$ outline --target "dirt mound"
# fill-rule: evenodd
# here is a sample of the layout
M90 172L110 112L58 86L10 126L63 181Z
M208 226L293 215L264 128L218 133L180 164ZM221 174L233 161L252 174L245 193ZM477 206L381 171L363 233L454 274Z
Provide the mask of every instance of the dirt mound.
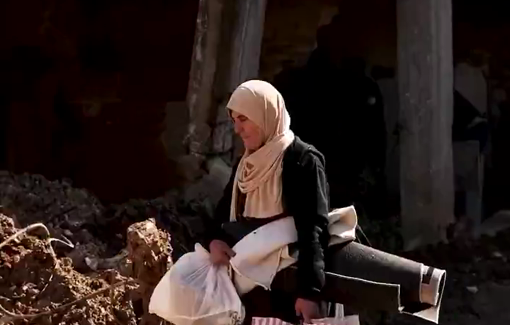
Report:
M72 260L75 269L81 272L88 272L94 269L87 264L86 258L99 259L111 257L119 253L127 244L127 228L133 224L152 218L156 219L157 226L172 233L174 260L193 248L195 242L204 230L202 217L212 214L211 202L205 197L184 191L170 191L161 197L150 200L134 199L122 204L104 207L88 190L75 188L69 180L50 181L39 175L15 175L5 171L0 171L0 212L13 217L17 227L24 227L34 223L41 222L45 224L53 237L69 240L76 248L62 250L61 245L56 248Z
M15 227L12 219L0 213L0 256L1 260L0 271L0 324L117 324L159 324L155 317L147 314L146 306L154 285L154 278L159 279L169 267L170 247L168 243L168 235L156 228L153 220L133 225L128 236L130 240L124 264L132 266L122 270L123 276L116 270L107 271L85 275L74 270L71 259L66 257L58 258L52 247L52 239L45 234L44 226L30 227L29 231L20 231ZM125 275L134 275L133 279ZM153 256L151 261L146 256Z
M4 240L19 229L41 222L48 228L32 229L0 249L0 307L0 324L13 321L17 324L161 324L161 319L147 313L147 309L152 290L167 270L172 261L189 251L204 230L201 216L211 214L212 209L207 197L194 195L193 191L170 191L165 196L150 200L131 200L123 204L104 207L88 190L73 188L70 181L50 181L39 175L16 175L0 170L0 215L0 239ZM98 290L101 294L66 306L74 300L92 294ZM172 245L176 248L171 250L169 233L172 234ZM108 289L112 284L116 286L113 290ZM21 314L30 316L22 318Z
M71 181L66 180L60 181L50 181L39 175L33 175L27 174L19 175L15 175L5 171L0 171L0 205L5 209L11 209L15 210L17 221L21 224L37 222L41 222L45 224L50 228L56 228L67 229L73 232L82 229L85 224L92 223L103 214L104 208L100 202L92 194L85 190L73 188Z

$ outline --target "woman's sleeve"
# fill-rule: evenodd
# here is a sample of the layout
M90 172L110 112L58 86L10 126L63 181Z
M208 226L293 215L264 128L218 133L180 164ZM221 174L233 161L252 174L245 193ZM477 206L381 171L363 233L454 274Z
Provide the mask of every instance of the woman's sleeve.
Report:
M213 240L217 239L224 240L224 234L221 225L226 222L230 221L230 210L232 195L232 191L235 175L237 168L238 162L233 167L230 179L224 190L223 196L220 200L217 205L212 219L206 219L205 224L206 231L202 244L204 248L209 249L209 245Z
M325 273L324 250L327 246L329 241L328 224L329 201L328 196L328 185L323 162L315 155L310 153L305 155L301 163L301 171L300 179L295 181L300 188L299 193L299 207L294 214L295 223L298 235L298 241L297 243L299 252L297 265L298 271L298 280L299 298L314 300L318 300L318 296L325 283Z

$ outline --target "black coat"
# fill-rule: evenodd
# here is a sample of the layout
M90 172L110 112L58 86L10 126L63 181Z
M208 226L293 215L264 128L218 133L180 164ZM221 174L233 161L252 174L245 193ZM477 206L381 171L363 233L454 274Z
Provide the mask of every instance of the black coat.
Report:
M327 230L329 209L328 186L325 171L325 161L323 155L315 148L296 137L293 143L286 149L283 160L282 182L283 202L285 213L294 217L298 236L297 248L299 252L298 262L297 260L299 297L312 300L317 300L318 294L325 283L324 264L324 251L329 241L329 234ZM225 235L221 234L221 224L229 221L233 182L237 165L235 163L232 175L216 210L214 224L209 226L209 233L204 244L208 247L211 239L223 239Z

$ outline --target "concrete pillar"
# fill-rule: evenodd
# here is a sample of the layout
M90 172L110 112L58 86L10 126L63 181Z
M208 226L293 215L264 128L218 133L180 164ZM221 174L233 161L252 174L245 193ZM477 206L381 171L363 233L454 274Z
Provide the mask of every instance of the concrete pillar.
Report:
M217 154L222 155L232 150L234 144L232 131L229 118L225 113L224 109L231 92L241 83L258 76L261 47L266 7L266 0L201 0L198 14L196 36L188 98L190 121L187 140L190 154L186 162L188 166L194 160L196 165L201 165L206 156ZM195 159L190 159L192 155Z
M213 104L213 91L217 68L217 59L221 41L221 37L223 17L223 12L225 0L200 0L195 35L195 39L192 60L188 90L187 103L189 111L189 126L187 140L190 156L194 156L199 160L205 159L205 157L208 153L209 140L211 132L209 124L211 117L210 109Z
M406 249L411 249L431 243L445 240L447 226L454 221L453 165L451 131L453 115L453 69L452 46L452 7L451 0L397 0L399 95L401 105L399 121L401 126L400 141L401 145L400 168L402 230Z
M241 83L258 75L262 39L266 6L266 0L200 0L199 10L188 93L189 118L190 117L187 139L188 154L182 157L180 163L182 173L191 184L187 188L186 196L190 199L198 197L207 197L215 205L230 175L230 165L239 147L234 140L233 127L225 107L232 91Z
M264 31L264 26L267 0L244 0L242 1L236 1L237 6L234 23L233 34L231 40L231 50L230 83L230 88L233 90L242 82L258 77L259 71L262 42Z
M259 77L260 59L264 30L267 0L232 0L230 15L231 19L227 22L224 49L230 53L222 57L229 61L222 63L222 69L223 73L218 75L221 80L215 84L226 87L218 91L218 99L219 105L217 114L219 122L217 126L218 131L219 130L231 127L228 132L216 132L213 141L218 148L218 143L232 143L231 161L242 152L242 145L239 139L233 134L233 130L229 118L227 123L220 117L225 116L225 106L231 93L242 83L248 80Z

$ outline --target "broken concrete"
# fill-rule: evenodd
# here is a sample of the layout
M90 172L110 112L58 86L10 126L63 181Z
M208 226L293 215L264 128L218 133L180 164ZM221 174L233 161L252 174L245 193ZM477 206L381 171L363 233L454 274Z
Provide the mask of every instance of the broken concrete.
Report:
M490 236L494 237L499 233L506 230L510 229L510 211L500 211L493 216L484 221L481 225L479 231L481 236L482 235Z

